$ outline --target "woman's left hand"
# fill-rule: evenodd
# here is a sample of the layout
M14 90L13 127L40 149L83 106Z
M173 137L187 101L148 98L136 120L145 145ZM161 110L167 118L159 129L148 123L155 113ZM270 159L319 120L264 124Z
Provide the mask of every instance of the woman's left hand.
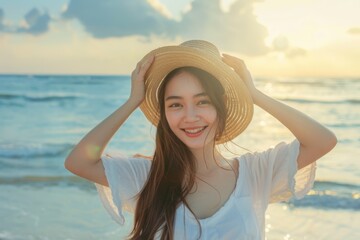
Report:
M240 77L243 80L247 87L250 92L250 93L254 98L254 95L257 90L253 82L253 80L250 73L245 64L244 61L238 58L227 54L223 54L223 59L222 57L223 62L230 66L230 67L234 69L234 70Z
M247 69L245 63L240 59L223 53L223 62L230 66L237 73L247 86L255 104L273 116L293 133L300 143L299 152L297 159L297 167L300 169L312 163L327 153L336 145L337 141L336 136L328 129L313 119L295 109L280 102L264 94L256 89L249 71Z

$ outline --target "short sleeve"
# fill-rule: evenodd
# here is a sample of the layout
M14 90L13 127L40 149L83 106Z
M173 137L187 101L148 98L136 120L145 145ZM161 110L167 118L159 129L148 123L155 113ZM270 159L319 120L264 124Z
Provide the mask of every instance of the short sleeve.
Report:
M315 175L316 164L315 162L299 170L298 171L297 160L299 153L300 145L299 141L296 139L289 144L282 142L280 143L273 148L271 148L263 152L245 155L246 159L246 163L250 171L252 186L255 190L256 197L262 199L266 205L270 203L290 200L291 197L302 198L313 186Z
M125 219L123 214L123 210L133 212L136 206L137 195L141 190L146 182L151 165L151 160L140 158L129 158L121 155L111 156L106 154L101 157L109 187L98 184L95 183L100 198L105 208L114 220L121 225L125 224Z

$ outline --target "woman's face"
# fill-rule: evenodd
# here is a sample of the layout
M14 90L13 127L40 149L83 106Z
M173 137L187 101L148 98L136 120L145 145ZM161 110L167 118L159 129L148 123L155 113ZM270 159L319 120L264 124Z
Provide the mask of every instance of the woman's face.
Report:
M172 78L167 84L165 90L165 97L164 101L165 105L165 114L170 128L181 141L191 149L197 149L205 147L209 144L213 144L217 126L217 115L216 110L203 88L197 77L187 72L181 72Z

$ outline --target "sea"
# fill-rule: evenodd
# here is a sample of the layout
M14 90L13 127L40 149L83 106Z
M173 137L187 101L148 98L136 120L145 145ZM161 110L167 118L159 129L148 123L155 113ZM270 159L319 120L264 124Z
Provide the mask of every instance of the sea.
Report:
M123 75L116 76L86 75L4 75L0 76L0 240L84 240L101 239L106 240L125 239L132 227L132 214L126 214L127 220L125 226L121 227L111 219L104 208L97 194L94 184L75 176L64 168L64 160L74 146L80 141L83 136L125 102L130 94L130 77ZM338 139L338 144L330 153L318 160L316 180L313 189L303 199L269 205L266 215L266 229L267 240L286 240L335 239L356 240L360 238L360 78L273 78L255 77L255 86L266 94L305 113L323 124L334 132ZM281 141L289 142L294 138L288 130L270 115L259 108L255 107L254 117L247 130L234 140L234 154L243 154L249 151L263 151ZM130 156L138 153L149 156L153 153L155 128L148 122L140 110L136 110L114 136L106 148L106 153L121 152Z

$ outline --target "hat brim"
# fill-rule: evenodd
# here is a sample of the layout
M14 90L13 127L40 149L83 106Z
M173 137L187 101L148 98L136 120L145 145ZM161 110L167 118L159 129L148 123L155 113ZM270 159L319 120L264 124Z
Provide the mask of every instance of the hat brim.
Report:
M253 114L253 102L250 94L246 86L240 77L226 64L222 61L220 56L218 57L213 54L192 48L183 46L167 46L156 49L152 51L143 58L145 59L150 55L155 55L155 59L145 76L145 80L146 92L144 100L140 107L146 117L153 125L157 126L160 116L157 96L159 87L164 78L173 70L177 68L189 66L201 69L211 74L218 79L224 88L226 97L225 102L227 109L226 125L222 137L215 142L218 144L223 143L233 139L246 129L251 121Z

